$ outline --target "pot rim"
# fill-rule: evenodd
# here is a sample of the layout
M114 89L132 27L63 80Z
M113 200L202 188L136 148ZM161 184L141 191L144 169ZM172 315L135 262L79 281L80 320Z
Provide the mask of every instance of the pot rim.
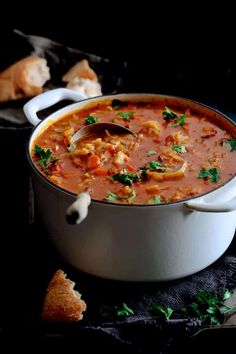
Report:
M72 109L76 107L79 103L91 100L96 100L105 99L109 97L125 96L145 96L150 97L152 96L165 98L170 99L178 99L186 101L206 108L222 116L226 120L233 125L236 126L236 122L235 122L225 114L218 110L206 104L187 98L180 96L167 95L163 94L149 93L120 93L116 94L108 94L100 96L94 97L89 97L75 103L66 106L58 110L47 117L34 127L32 131L26 147L26 155L30 165L33 170L38 176L42 181L50 186L54 189L64 194L76 198L77 194L69 191L57 185L50 181L44 176L40 170L38 170L31 157L30 150L30 146L35 130L44 122L49 119L55 114L60 114L65 108L67 109L71 107ZM191 200L203 197L218 190L223 187L236 177L236 171L235 174L229 179L223 183L209 191L201 194L177 201L170 202L166 203L154 204L129 204L109 202L102 200L90 199L94 203L123 207L160 207L185 203ZM69 115L69 112L65 113ZM62 114L61 118L64 116Z

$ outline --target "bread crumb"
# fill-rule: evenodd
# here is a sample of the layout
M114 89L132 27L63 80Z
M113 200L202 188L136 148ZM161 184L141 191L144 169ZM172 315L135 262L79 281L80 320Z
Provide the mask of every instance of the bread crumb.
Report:
M44 321L57 322L65 322L70 323L80 321L83 317L83 312L86 311L87 306L85 302L81 299L81 294L77 291L74 290L75 283L66 277L67 275L61 270L57 270L49 284L44 301L42 313L42 318Z

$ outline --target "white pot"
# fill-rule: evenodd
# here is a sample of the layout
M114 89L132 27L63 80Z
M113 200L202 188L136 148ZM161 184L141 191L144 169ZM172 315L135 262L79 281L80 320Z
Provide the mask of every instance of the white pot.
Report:
M86 197L74 204L73 208L79 207L80 219L77 225L68 224L65 217L67 208L75 201L76 197L73 193L66 192L47 180L35 167L30 156L30 151L36 137L46 126L87 103L87 99L68 106L58 111L40 123L36 113L42 109L48 107L61 100L70 98L77 101L83 98L80 94L66 89L56 89L35 97L25 105L24 110L29 121L34 125L38 124L31 136L28 149L28 157L32 168L35 197L44 225L57 248L66 261L78 269L94 275L110 279L136 281L169 280L183 277L201 270L219 258L228 247L234 237L236 222L236 176L222 186L200 197L185 201L166 204L133 206L94 201ZM210 114L217 119L224 120L226 124L236 131L236 127L234 123L220 113L210 108L190 100L175 97L146 94L123 94L89 99L90 102L108 98L146 100L158 99L163 100L171 106L171 102L177 102L186 107Z

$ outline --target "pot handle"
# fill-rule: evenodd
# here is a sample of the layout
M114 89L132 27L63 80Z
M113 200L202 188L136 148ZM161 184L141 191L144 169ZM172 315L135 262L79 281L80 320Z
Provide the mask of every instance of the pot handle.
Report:
M49 107L57 103L62 100L68 99L74 101L79 101L87 98L87 97L75 91L64 88L57 88L59 89L50 90L39 95L35 97L25 104L23 108L26 117L31 124L35 126L36 125L41 121L37 116L37 112Z
M230 212L236 210L236 196L229 201L225 203L221 203L217 204L213 203L208 203L203 201L192 201L185 203L185 206L189 209L194 210L192 211L209 212Z
M194 211L207 212L231 212L236 210L236 177L229 182L220 188L214 191L208 195L201 197L185 203L186 207ZM231 198L232 196L233 194L233 198Z
M88 208L91 202L91 198L89 194L90 193L84 192L77 196L76 201L69 206L66 213L66 219L69 224L80 224L87 216L88 212Z

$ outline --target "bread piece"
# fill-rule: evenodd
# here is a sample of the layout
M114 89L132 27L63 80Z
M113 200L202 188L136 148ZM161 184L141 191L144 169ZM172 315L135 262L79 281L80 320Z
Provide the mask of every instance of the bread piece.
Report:
M46 60L43 58L36 56L29 56L12 65L4 71L0 73L0 102L4 102L10 100L14 100L24 98L32 97L42 92L42 88L46 81L50 79L50 75Z
M96 74L92 68L89 65L88 61L85 59L83 60L78 62L62 77L62 81L67 82L69 82L73 80L74 79L79 79L83 78L88 79L95 81L98 81L98 78Z
M13 82L7 79L4 79L0 78L0 102L4 102L8 101L12 99L15 99L15 87Z
M75 78L68 83L66 87L73 90L77 91L84 95L88 97L92 97L102 95L101 87L100 83L89 79L83 79L85 78L77 79Z
M42 315L42 319L46 321L66 322L70 323L78 321L83 318L83 313L87 307L85 302L81 298L81 294L77 291L74 290L75 283L70 280L66 278L66 274L61 270L57 270L48 286L46 295L44 301Z

